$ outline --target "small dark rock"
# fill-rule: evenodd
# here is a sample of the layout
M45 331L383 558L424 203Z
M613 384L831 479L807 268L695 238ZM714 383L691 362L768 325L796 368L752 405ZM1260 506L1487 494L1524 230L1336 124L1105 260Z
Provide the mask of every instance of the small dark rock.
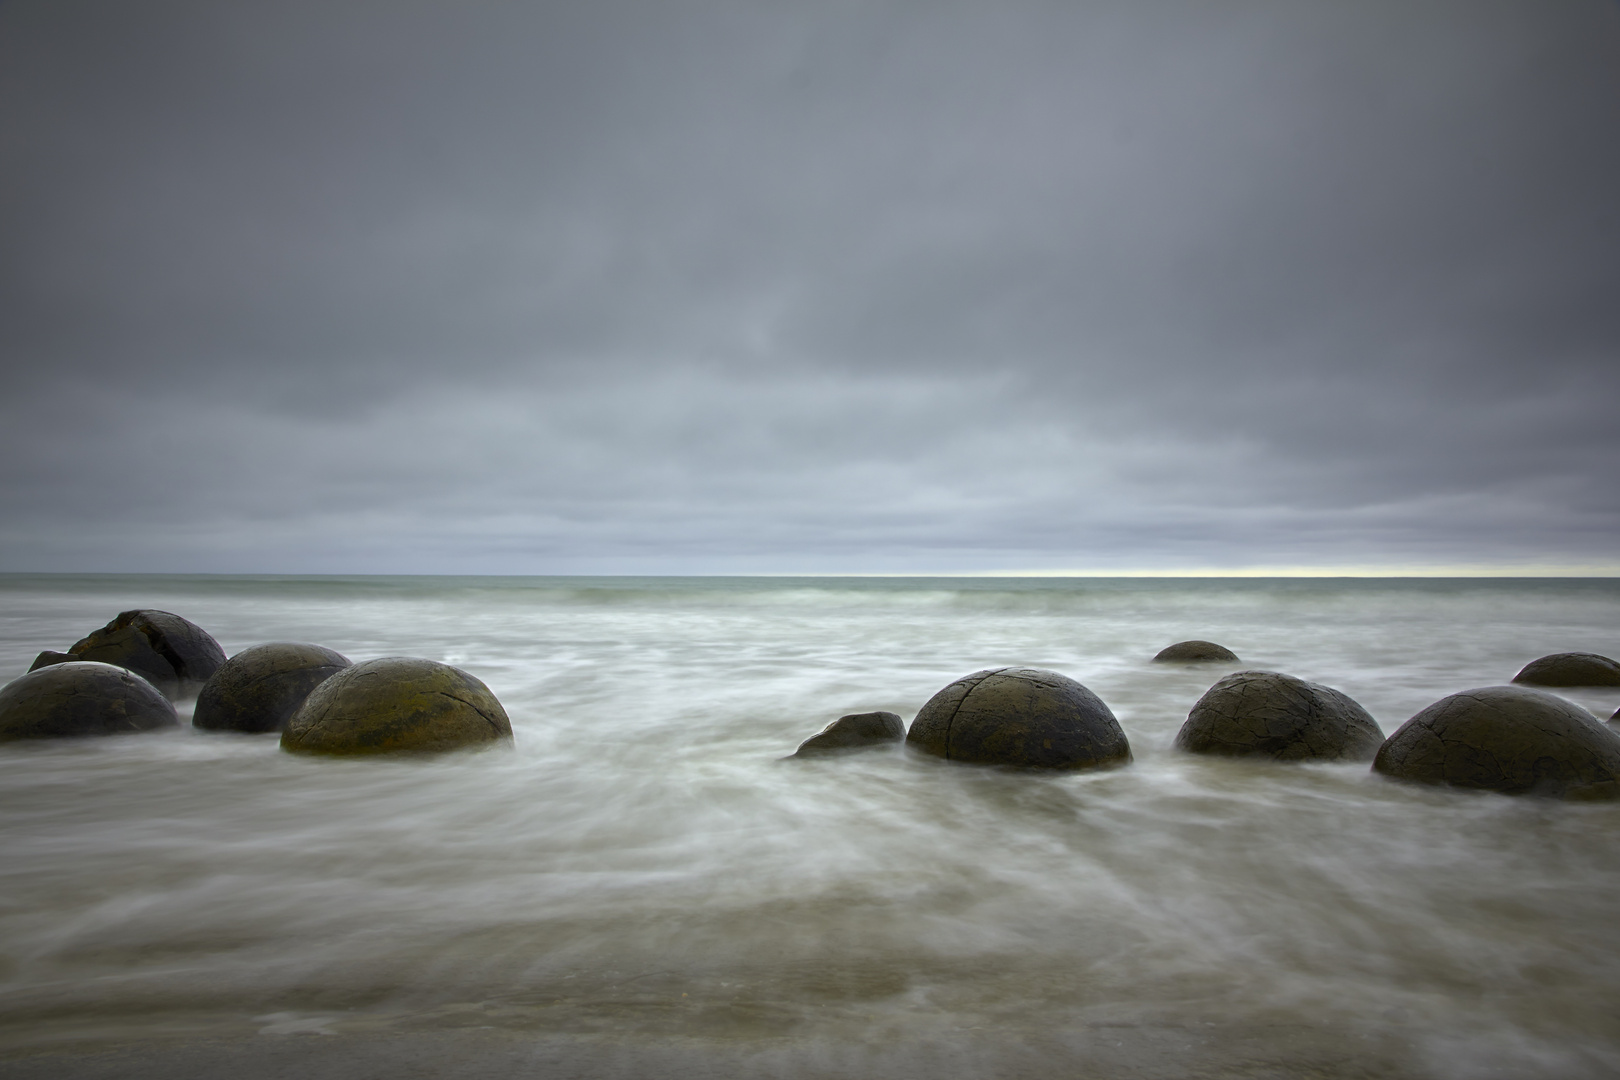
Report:
M1418 712L1382 745L1372 766L1375 771L1398 779L1518 794L1529 793L1576 799L1620 799L1620 737L1583 709L1553 694L1518 686L1497 686L1470 690L1448 696Z
M175 708L152 684L123 668L97 662L70 661L31 671L0 689L0 740L103 735L143 731L178 724Z
M126 668L145 678L172 700L194 694L225 661L225 654L216 641L198 626L174 614L145 608L120 613L114 620L74 644L67 653L41 652L31 671L65 661L54 658L95 661Z
M1308 760L1368 760L1375 755L1384 737L1377 723L1358 703L1340 691L1280 673L1248 671L1229 674L1215 683L1193 707L1174 741L1178 749L1205 754L1264 757L1285 761Z
M436 752L500 742L511 743L511 724L501 704L480 680L456 668L426 659L391 657L364 662L339 671L316 687L284 727L280 744L283 750L301 753L340 755L364 755L398 752Z
M1620 686L1620 663L1602 655L1587 653L1561 653L1540 657L1527 665L1512 679L1513 683L1563 687L1588 686Z
M1229 650L1216 643L1196 639L1176 643L1168 646L1155 655L1154 662L1238 662L1239 658Z
M346 656L314 644L281 642L254 646L233 656L218 669L199 692L192 720L195 728L252 732L279 732L315 687L337 672L351 666Z
M1054 769L1080 769L1124 764L1132 759L1126 736L1106 704L1082 684L1052 671L1010 667L980 671L957 680L936 693L919 711L907 735L907 744L921 751L955 761Z
M47 650L39 653L28 670L32 672L48 666L79 660L74 654Z
M891 712L878 711L843 716L831 723L821 732L802 743L794 756L809 756L837 751L865 748L903 740L906 734L905 726L900 716Z

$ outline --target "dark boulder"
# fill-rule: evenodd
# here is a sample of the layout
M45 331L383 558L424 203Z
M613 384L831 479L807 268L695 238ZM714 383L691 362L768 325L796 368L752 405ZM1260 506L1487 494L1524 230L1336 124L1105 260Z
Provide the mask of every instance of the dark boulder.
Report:
M1589 653L1558 653L1538 658L1527 665L1513 678L1512 683L1564 687L1587 686L1620 686L1620 664L1608 657Z
M1103 701L1081 684L1058 673L1039 669L1010 667L981 671L954 681L933 696L917 714L906 737L908 746L953 761L1053 769L1080 769L1124 764L1132 758L1127 740L1114 715Z
M148 608L121 612L114 620L74 644L67 654L43 651L35 661L31 671L64 661L60 658L102 662L129 669L149 681L172 700L195 694L225 661L225 654L216 641L198 626L177 615Z
M794 756L809 756L832 752L866 748L900 741L905 738L906 730L901 717L891 712L879 711L843 716L829 724L823 731L813 736L800 745Z
M349 659L334 651L314 644L282 642L256 645L228 659L200 689L192 721L196 728L248 732L272 732L282 730L313 689L335 673L351 666Z
M1376 722L1358 703L1340 691L1283 674L1260 671L1231 673L1215 683L1196 703L1174 741L1177 748L1194 753L1271 758L1277 760L1365 760L1373 758L1384 738Z
M1238 662L1239 658L1229 650L1216 643L1196 639L1175 643L1163 649L1153 657L1155 662Z
M1399 779L1516 794L1529 793L1577 799L1620 799L1620 737L1583 709L1553 694L1517 686L1494 686L1452 694L1417 713L1382 745L1373 764L1374 771Z
M480 680L456 668L426 659L391 657L364 662L341 670L315 688L283 729L280 746L291 752L338 755L362 755L400 752L435 752L511 741L511 724L501 704Z
M0 740L85 736L138 732L178 724L175 708L152 684L123 668L96 662L69 661L26 673L0 690Z

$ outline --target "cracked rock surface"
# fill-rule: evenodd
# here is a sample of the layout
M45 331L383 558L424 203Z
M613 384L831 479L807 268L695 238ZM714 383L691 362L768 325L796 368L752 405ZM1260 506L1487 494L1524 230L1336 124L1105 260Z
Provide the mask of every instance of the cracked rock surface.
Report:
M818 754L886 745L904 739L906 730L900 715L885 711L843 715L800 745L794 756L812 756Z
M1176 643L1166 647L1154 656L1154 662L1207 662L1214 661L1239 662L1237 655L1221 645L1201 639L1194 639Z
M351 666L351 662L339 653L315 644L280 642L253 646L228 659L207 681L198 695L193 718L195 728L249 732L280 732L314 688L339 671Z
M1390 737L1377 754L1373 770L1403 780L1491 790L1513 794L1527 793L1579 799L1620 799L1620 738L1585 710L1550 693L1517 686L1496 686L1454 693L1420 711Z
M85 736L138 732L175 725L179 722L173 704L150 683L123 668L102 663L72 660L27 673L0 690L0 740Z
M1053 769L1083 769L1123 764L1131 760L1131 751L1123 731L1108 706L1082 684L1057 673L1041 669L1010 667L980 671L955 681L937 693L920 709L907 735L907 744L921 751L955 761Z
M1215 683L1193 707L1174 741L1177 748L1191 752L1230 756L1258 756L1284 761L1313 760L1366 760L1374 757L1384 737L1377 723L1358 703L1340 691L1284 674L1258 671L1232 673Z
M64 662L61 658L102 662L131 670L151 683L171 700L195 694L226 660L223 650L207 632L180 616L150 608L121 612L114 620L74 644L66 654L49 651L40 653L29 670L33 671Z
M1565 687L1584 686L1620 686L1620 664L1608 657L1590 653L1558 653L1541 657L1528 664L1513 678L1512 683Z
M311 754L360 755L405 752L438 752L502 742L509 744L512 737L510 722L499 701L480 680L456 668L426 658L388 657L353 665L334 674L314 689L283 729L280 746L285 750Z

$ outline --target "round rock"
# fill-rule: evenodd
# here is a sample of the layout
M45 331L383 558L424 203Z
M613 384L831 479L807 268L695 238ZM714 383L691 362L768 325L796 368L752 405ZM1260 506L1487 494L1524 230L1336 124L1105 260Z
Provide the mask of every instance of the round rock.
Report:
M905 738L906 729L900 716L892 712L878 711L843 716L831 723L821 732L802 743L794 756L810 756L832 752L865 748L897 742Z
M1516 794L1529 793L1576 799L1620 799L1620 738L1583 709L1553 694L1518 686L1494 686L1452 694L1417 713L1385 742L1374 761L1373 770L1399 779Z
M1526 665L1513 679L1513 683L1564 687L1587 686L1620 686L1620 663L1606 656L1588 653L1559 653L1541 657Z
M330 649L311 644L279 642L253 646L231 657L212 675L199 692L192 720L195 728L252 732L279 732L314 689L332 675L351 666L349 659Z
M1216 682L1193 707L1175 740L1176 747L1189 752L1228 756L1252 756L1284 761L1311 760L1365 760L1373 758L1384 738L1378 724L1358 703L1340 691L1284 674L1260 671L1232 673Z
M363 755L400 752L436 752L511 741L511 724L501 704L480 680L452 666L419 658L389 657L350 666L327 679L311 692L281 733L281 748L293 752L339 755Z
M1153 657L1155 662L1238 662L1239 658L1233 652L1218 644L1208 641L1195 639L1175 643L1163 649Z
M936 693L919 711L907 735L907 744L921 751L955 761L1051 769L1083 769L1124 764L1132 758L1128 742L1114 715L1103 701L1078 682L1048 670L1008 667L984 670L957 680Z
M194 695L226 660L223 650L211 636L195 624L171 613L146 608L122 612L114 620L74 644L67 653L41 652L32 665L31 671L64 662L60 657L106 663L128 669L145 678L171 699Z
M69 661L29 672L0 689L0 740L85 736L138 732L178 724L175 708L152 684L123 668L97 662Z

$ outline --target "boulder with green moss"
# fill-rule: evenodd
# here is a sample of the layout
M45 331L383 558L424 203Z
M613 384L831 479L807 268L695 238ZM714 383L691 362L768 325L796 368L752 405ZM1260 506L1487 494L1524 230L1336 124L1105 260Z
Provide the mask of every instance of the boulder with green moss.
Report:
M332 675L350 666L350 660L329 648L307 643L277 642L253 646L228 659L203 686L196 701L192 723L199 729L262 732L280 731L314 689Z
M175 706L148 681L123 668L98 662L70 661L31 671L0 689L0 741L102 735L146 731L178 724Z
M933 696L917 714L907 735L907 746L954 761L1050 769L1085 769L1123 764L1132 760L1128 741L1109 707L1082 684L1055 672L1034 668L1008 667L981 671L954 681Z
M66 654L50 651L40 653L29 670L37 670L64 662L64 655L72 660L96 661L129 669L153 684L171 700L194 695L225 661L225 654L215 639L195 624L172 613L149 609L122 611L114 620L75 643Z
M1398 779L1515 794L1536 794L1575 799L1620 799L1620 738L1584 709L1550 693L1519 686L1494 686L1455 693L1418 712L1384 743L1374 760L1373 770Z
M366 755L405 752L424 753L494 745L511 745L511 724L501 704L479 679L454 667L426 659L389 657L353 665L329 677L312 691L282 731L281 747L290 752L335 755Z
M1369 760L1375 755L1384 737L1376 721L1355 701L1338 690L1279 673L1260 671L1231 673L1215 683L1193 707L1174 741L1177 748L1190 752L1225 756L1260 757L1286 761L1311 760Z

